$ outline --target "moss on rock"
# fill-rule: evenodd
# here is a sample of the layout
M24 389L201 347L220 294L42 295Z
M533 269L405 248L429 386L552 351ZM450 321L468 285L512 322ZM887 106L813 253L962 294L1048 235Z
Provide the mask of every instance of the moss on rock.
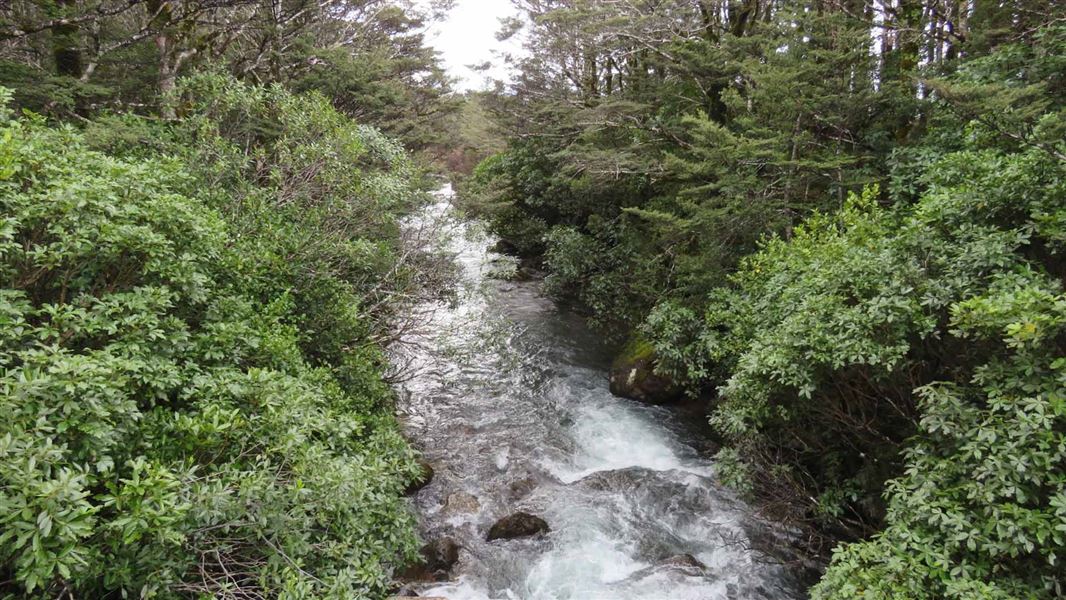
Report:
M680 395L680 389L670 378L655 372L656 358L653 346L643 338L635 337L626 344L617 358L613 361L610 373L610 392L615 395L653 404L663 404L677 399Z

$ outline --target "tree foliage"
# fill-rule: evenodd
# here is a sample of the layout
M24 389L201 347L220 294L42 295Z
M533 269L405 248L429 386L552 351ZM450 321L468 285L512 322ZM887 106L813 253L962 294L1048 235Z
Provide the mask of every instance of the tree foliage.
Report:
M104 109L145 113L157 110L170 119L176 116L174 92L180 76L214 65L242 80L259 84L280 83L298 92L316 90L328 97L339 110L365 123L372 124L401 139L414 151L444 143L445 118L457 108L447 97L451 87L434 50L426 46L422 29L450 5L447 0L418 3L381 0L14 0L0 5L0 83L15 89L17 105L57 117L88 116Z

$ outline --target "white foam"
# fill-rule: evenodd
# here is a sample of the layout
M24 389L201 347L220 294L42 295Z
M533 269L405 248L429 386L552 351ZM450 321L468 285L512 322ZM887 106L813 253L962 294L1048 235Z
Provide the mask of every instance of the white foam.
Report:
M508 448L504 448L497 452L494 457L494 463L497 469L502 472L507 470L510 460L509 461L510 449Z
M564 483L571 483L598 472L637 467L657 471L675 470L705 477L713 476L713 472L708 462L695 461L683 456L677 442L661 427L653 423L624 400L611 397L605 400L587 398L575 412L571 434L577 447L575 453L565 461L550 461L546 467Z
M531 569L525 583L529 598L587 598L609 593L610 584L619 582L649 565L632 559L633 549L616 547L616 541L601 531L585 531L587 536L558 545L550 551L540 556Z

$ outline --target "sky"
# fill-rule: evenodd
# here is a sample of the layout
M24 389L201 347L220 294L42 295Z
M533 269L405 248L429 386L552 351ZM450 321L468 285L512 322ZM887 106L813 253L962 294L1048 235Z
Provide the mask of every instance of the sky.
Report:
M499 19L518 15L509 0L457 0L455 7L449 14L446 21L434 24L429 30L427 37L429 44L440 50L445 65L449 73L458 80L457 89L461 91L485 89L486 78L508 80L508 71L492 50L515 52L520 49L517 42L498 42L494 36L500 28ZM490 60L494 66L488 72L480 73L469 69L467 65L479 64Z

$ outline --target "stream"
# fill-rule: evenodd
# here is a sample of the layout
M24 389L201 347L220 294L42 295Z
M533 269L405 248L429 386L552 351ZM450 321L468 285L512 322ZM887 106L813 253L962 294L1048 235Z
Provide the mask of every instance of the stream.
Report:
M615 397L608 392L609 354L600 339L586 328L580 316L564 312L542 294L540 281L518 282L499 277L514 266L513 261L488 249L495 241L472 224L455 219L450 205L451 191L446 187L420 219L421 227L436 230L440 251L453 256L459 268L459 288L456 300L436 306L428 322L396 351L416 373L400 387L399 414L407 434L436 471L431 483L412 497L423 540L452 539L462 548L450 581L415 584L417 594L459 600L514 599L771 599L804 597L795 575L757 549L756 539L777 535L715 478L715 467L700 425L674 411ZM486 532L496 520L521 510L544 518L552 529L544 535L486 542ZM684 554L699 561L678 560Z

